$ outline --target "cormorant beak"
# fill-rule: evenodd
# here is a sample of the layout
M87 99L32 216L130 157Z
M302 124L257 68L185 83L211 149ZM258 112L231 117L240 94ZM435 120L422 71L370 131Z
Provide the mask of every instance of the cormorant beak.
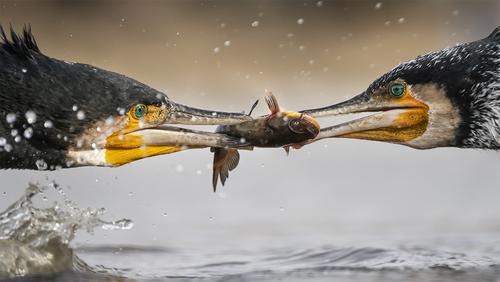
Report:
M239 139L222 134L187 129L165 125L160 125L152 127L146 127L129 131L130 132L123 131L113 134L105 139L105 157L107 165L117 166L148 157L178 152L184 150L196 148L215 147L231 147L235 148L246 145Z
M231 124L253 119L249 116L241 113L230 113L202 110L170 102L160 105L150 105L138 104L130 109L126 115L115 118L113 124L100 126L102 132L106 132L105 139L95 142L97 148L105 148L105 165L117 166L137 160L153 156L172 153L193 148L216 147L234 147L246 146L239 139L222 134L187 129L171 126L175 124L202 125Z
M326 107L302 111L302 112L314 117L321 117L359 113L375 112L374 114L358 119L322 129L314 141L326 138L340 137L345 138L363 139L399 143L407 142L416 138L424 133L427 127L428 121L428 106L421 101L414 98L411 94L409 87L401 97L392 97L383 89L371 94L363 93L353 98L343 102Z
M252 120L251 116L241 113L222 112L205 110L191 107L176 103L172 103L172 106L170 110L169 116L166 121L167 124L175 124L198 125L225 125L239 123L243 121Z

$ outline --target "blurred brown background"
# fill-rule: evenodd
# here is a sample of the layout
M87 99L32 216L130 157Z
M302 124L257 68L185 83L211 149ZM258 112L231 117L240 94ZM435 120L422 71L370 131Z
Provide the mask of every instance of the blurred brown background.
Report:
M417 55L462 42L484 37L499 24L500 1L394 1L107 1L1 1L0 20L5 25L11 23L18 29L25 23L31 23L42 50L50 56L67 60L87 63L128 75L154 87L166 91L175 100L201 106L240 110L248 108L255 99L263 95L264 89L274 90L284 103L295 108L303 108L340 100L362 90L373 80L399 62L413 58Z
M303 109L337 102L362 91L375 79L401 61L455 44L485 37L500 23L500 1L393 1L0 1L0 22L5 25L11 23L18 31L24 23L30 23L43 52L52 57L91 64L127 75L166 92L173 100L194 106L238 111L245 110L268 89L274 91L285 109ZM324 242L346 236L408 235L499 231L500 157L496 152L465 150L449 148L421 151L390 144L351 140L325 140L291 153L288 158L282 150L261 149L242 153L240 164L224 187L215 194L211 193L211 155L208 150L195 150L143 160L118 168L80 168L50 172L0 171L0 207L5 207L19 197L28 181L46 182L52 178L66 188L68 196L81 206L106 207L110 219L125 217L133 219L137 225L130 231L97 231L97 237L79 236L78 241L90 244L110 243L141 244L173 244L200 242L205 246L225 244L242 244L246 239L259 240L269 235L277 236L277 244L284 238L322 237ZM263 114L266 110L262 104L257 110Z

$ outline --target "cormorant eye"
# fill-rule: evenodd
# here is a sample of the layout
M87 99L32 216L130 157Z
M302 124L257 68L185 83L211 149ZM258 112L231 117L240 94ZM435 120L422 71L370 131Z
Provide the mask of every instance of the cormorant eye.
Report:
M137 119L139 119L145 116L147 110L146 106L142 104L139 104L135 106L134 113L134 117Z
M390 94L396 97L401 97L405 92L405 85L401 83L396 82L396 83L391 84L389 88Z

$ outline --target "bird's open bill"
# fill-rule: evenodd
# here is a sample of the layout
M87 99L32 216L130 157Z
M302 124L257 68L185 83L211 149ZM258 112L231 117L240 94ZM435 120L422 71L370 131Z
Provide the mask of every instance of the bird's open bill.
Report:
M238 147L246 145L240 143L240 139L216 133L192 130L171 126L173 124L203 125L218 124L232 124L252 119L246 114L210 111L198 109L174 103L168 99L161 103L137 104L129 108L126 114L112 117L111 121L99 122L90 127L80 138L80 146L73 146L69 151L69 159L75 165L120 166L141 159L154 156L173 153L188 149L210 147ZM87 150L90 146L94 150Z
M396 81L388 85L379 88L369 94L365 92L346 101L326 107L302 111L314 117L321 117L359 113L371 112L371 115L322 129L314 141L326 138L340 137L345 138L364 139L398 143L403 143L411 141L424 133L427 127L428 121L428 106L424 103L411 95L411 89L402 81Z

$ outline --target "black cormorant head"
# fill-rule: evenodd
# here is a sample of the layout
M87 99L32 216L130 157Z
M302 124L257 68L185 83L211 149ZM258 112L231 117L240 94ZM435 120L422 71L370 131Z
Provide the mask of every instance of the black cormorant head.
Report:
M372 83L365 92L347 101L327 107L302 111L316 117L344 114L368 112L376 112L369 116L331 127L323 129L316 139L335 137L365 139L396 143L422 149L438 147L466 147L495 149L500 147L500 26L486 38L477 41L459 45L440 51L420 56L413 60L399 65Z
M223 135L184 130L167 125L172 124L231 124L251 119L249 115L201 110L175 103L162 93L128 77L89 65L63 61L51 58L41 53L29 28L25 28L22 35L18 35L11 29L11 39L0 26L0 168L53 169L60 167L66 167L87 165L106 166L116 166L147 157L180 151L185 148L234 145L235 141Z

